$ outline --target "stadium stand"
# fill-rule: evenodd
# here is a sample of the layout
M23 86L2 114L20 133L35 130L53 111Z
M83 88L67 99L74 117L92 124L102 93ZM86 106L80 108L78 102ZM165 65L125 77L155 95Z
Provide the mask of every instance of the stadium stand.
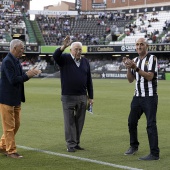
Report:
M130 44L134 44L137 38L144 37L148 39L151 44L156 43L170 43L170 15L169 11L165 11L139 14L136 18L130 15L128 16L123 14L105 12L98 15L93 16L65 16L61 17L57 16L37 15L34 21L30 21L27 11L23 10L23 8L15 7L17 8L0 9L0 44L8 44L12 39L11 28L21 28L25 29L25 38L24 40L26 44L36 44L40 46L47 45L61 45L63 39L66 35L70 35L73 41L81 41L85 45L104 45L108 44L112 45ZM92 70L97 71L126 71L120 60L116 62L116 59L104 59L92 61L90 63ZM48 60L43 58L38 59L36 55L32 61L32 56L22 61L23 69L26 70L36 65L44 71L50 69L49 64L54 65L53 61L48 58ZM170 71L170 66L168 58L163 58L158 60L159 66L159 70L164 71ZM55 71L51 69L52 72ZM3 55L1 59L2 61Z
M35 34L30 21L31 20L27 19L25 15L23 15L24 17L23 16L26 27L26 29L28 34L28 38L26 43L31 44L37 44L37 42Z
M135 42L139 37L143 37L147 39L149 43L164 42L165 42L164 40L169 38L164 38L167 37L167 31L169 28L170 17L170 13L167 11L168 12L151 13L140 15L133 23L129 23L129 25L126 25L125 29L125 33L123 34L127 35L121 41L113 42L109 43L112 44L135 44Z
M22 14L21 14L20 10L14 9L16 10L12 9L8 8L10 9L0 9L0 33L1 31L0 43L5 44L9 44L9 43L11 40L12 39L10 31L12 26L13 29L14 28L23 28L25 27L25 23L22 18Z
M114 17L110 14L102 16L102 14L96 17L84 17L86 18L78 17L66 17L60 18L56 16L55 17L51 17L40 15L36 16L36 20L30 21L26 14L27 13L23 13L18 9L9 9L5 11L1 10L1 23L1 32L0 36L4 36L0 40L3 43L7 43L11 41L9 25L16 28L21 27L26 29L26 44L52 45L60 45L62 42L62 40L67 34L71 36L74 41L81 41L84 45L113 44L134 44L137 38L142 37L140 36L147 38L151 43L162 42L166 43L169 42L169 32L167 31L169 27L170 17L169 12L150 13L141 15L135 20L132 20L135 18L129 18L126 16L118 17L117 18L115 14ZM118 40L123 36L122 40ZM3 27L3 22L6 24ZM8 22L4 21L8 19Z
M74 41L80 41L85 45L89 45L106 44L106 41L110 41L106 39L107 36L111 36L116 33L116 35L119 34L124 31L124 25L128 23L130 21L128 20L121 20L117 18L116 21L111 20L107 18L100 18L99 16L96 18L82 18L77 17L63 18L51 17L40 15L36 15L36 20L41 31L43 35L46 45L57 45L61 44L62 40L62 38L66 36L67 34L71 36Z

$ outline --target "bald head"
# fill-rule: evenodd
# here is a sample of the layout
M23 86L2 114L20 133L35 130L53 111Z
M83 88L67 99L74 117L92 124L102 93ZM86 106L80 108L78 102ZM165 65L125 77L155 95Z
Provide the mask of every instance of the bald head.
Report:
M148 43L146 39L144 38L139 38L136 42L136 50L140 57L143 58L147 55L148 51Z
M138 38L140 39L137 39L136 43L141 42L142 42L148 45L147 39L143 38Z

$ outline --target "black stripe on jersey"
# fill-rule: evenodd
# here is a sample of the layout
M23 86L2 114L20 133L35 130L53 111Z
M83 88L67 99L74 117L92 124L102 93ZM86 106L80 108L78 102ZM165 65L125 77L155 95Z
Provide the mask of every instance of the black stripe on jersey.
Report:
M157 57L153 56L153 60L152 71L154 71L155 72L156 60L155 58Z
M137 73L139 77L138 76L137 87L139 94L140 97L142 93L141 94L141 89L140 85L141 75L138 73ZM138 65L139 66L137 67L141 69L142 61L144 60L140 60Z
M153 94L156 94L157 92L157 72L155 72L156 67L155 69L156 65L156 58L157 57L153 56L153 60L152 69L151 71L154 72L154 76L152 80L153 92Z
M150 71L148 69L148 62L151 55L149 54L147 54L144 67L144 71L146 72ZM144 78L144 83L145 95L148 96L149 95L148 86L148 80ZM152 66L153 68L153 65Z

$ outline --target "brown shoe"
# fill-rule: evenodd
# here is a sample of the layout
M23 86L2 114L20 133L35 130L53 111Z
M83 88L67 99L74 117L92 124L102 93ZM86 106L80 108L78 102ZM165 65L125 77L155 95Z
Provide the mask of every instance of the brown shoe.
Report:
M13 154L8 154L7 157L13 158L17 159L22 158L24 157L20 155L17 153L11 153Z
M0 147L0 153L5 154L3 155L7 155L7 153L6 149L1 149Z

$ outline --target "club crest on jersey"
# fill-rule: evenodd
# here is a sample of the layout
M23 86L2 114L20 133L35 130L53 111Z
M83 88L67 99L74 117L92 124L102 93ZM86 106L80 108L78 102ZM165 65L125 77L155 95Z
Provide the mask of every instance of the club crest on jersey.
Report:
M147 61L146 60L145 65L148 65L150 63Z

